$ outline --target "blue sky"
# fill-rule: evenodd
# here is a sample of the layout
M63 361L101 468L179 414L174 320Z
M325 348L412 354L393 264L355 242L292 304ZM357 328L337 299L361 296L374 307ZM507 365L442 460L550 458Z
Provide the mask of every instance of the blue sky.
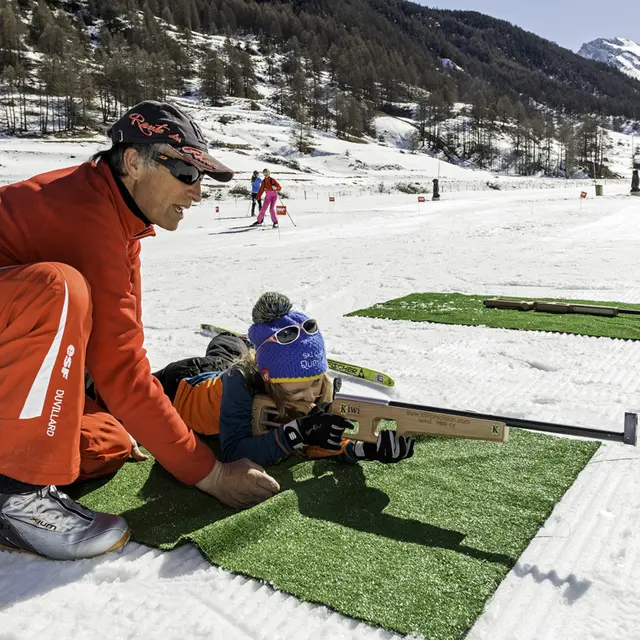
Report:
M458 10L472 10L502 19L575 51L584 43L599 38L623 37L640 43L640 5L634 1L609 0L602 5L604 9L592 9L594 3L580 2L573 0L542 0L521 2L517 0L411 0L420 4L436 8Z

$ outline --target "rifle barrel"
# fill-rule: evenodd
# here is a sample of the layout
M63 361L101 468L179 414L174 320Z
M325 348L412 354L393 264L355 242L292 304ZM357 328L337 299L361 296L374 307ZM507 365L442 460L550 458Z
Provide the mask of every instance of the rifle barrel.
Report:
M515 418L478 413L467 411L462 411L394 401L343 394L337 394L336 399L356 400L404 408L428 411L444 414L501 422L510 427L542 432L618 442L634 446L637 444L637 430L638 416L634 413L625 413L623 431L600 430L591 428Z
M536 431L581 437L585 438L620 442L634 446L637 444L637 426L638 418L636 413L625 413L624 427L622 432L595 429L591 428L515 418L504 417L465 411L458 411L391 401L389 405L427 410L445 414L457 415L501 422L510 427L526 429Z

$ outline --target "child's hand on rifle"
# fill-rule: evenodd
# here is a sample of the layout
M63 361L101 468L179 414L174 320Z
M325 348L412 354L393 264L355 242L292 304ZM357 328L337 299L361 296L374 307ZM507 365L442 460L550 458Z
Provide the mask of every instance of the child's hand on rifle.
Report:
M378 434L376 443L360 442L356 442L354 448L354 453L359 459L375 461L383 463L394 463L412 456L414 451L415 440L409 437L398 435L395 431L385 430Z
M300 417L288 423L283 426L284 437L288 445L295 450L302 450L306 445L322 448L332 452L338 452L342 446L342 437L345 429L353 428L353 423L342 416L327 413L328 403L323 403L316 406L308 415Z

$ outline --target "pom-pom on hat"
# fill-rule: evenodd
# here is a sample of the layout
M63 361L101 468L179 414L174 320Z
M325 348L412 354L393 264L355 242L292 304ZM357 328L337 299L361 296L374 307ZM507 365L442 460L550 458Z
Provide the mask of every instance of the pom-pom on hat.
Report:
M248 338L257 350L256 357L258 369L264 380L277 383L305 381L319 378L327 371L328 367L323 338L319 331L310 335L305 332L301 325L310 318L301 312L293 310L290 300L285 295L273 292L267 292L260 297L252 311L253 322L248 331ZM279 330L292 325L299 326L300 334L296 340L287 344L280 344L274 341L264 342Z

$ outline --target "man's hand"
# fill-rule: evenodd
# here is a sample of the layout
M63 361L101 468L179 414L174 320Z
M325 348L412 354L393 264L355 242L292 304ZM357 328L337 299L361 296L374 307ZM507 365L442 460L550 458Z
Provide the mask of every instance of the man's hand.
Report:
M199 489L215 497L225 504L235 508L246 508L262 502L277 493L280 489L279 484L258 465L246 458L227 463L218 460L209 474L202 480L196 484Z

